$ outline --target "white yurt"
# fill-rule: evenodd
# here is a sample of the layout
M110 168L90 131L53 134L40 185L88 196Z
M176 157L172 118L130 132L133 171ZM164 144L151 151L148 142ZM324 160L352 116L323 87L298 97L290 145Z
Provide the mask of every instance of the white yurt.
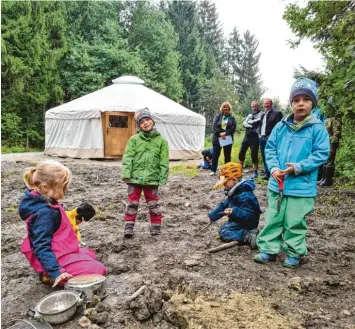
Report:
M112 81L114 84L47 111L45 118L45 154L56 156L78 158L116 158L122 156L129 137L136 133L134 114L136 110L147 107L152 113L157 129L168 142L171 160L188 159L198 158L201 150L204 146L205 125L206 121L204 117L190 110L162 95L144 86L144 81L136 77L130 76L122 76Z

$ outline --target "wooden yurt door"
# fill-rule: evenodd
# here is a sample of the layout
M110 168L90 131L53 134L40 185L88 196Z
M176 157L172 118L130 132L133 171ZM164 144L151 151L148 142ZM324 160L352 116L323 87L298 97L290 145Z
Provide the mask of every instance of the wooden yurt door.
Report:
M123 155L128 140L135 132L135 125L134 114L129 112L105 112L102 122L103 124L104 141L105 149L105 157L118 157Z

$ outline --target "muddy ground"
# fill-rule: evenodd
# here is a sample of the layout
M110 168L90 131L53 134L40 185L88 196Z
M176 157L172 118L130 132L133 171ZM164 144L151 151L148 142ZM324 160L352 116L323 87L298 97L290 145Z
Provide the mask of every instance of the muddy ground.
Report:
M127 196L126 185L120 181L120 161L88 161L58 158L73 171L73 182L63 203L68 210L85 201L92 203L97 209L97 217L81 225L82 240L97 252L98 258L108 266L107 284L109 296L90 311L88 317L101 328L158 328L162 329L183 328L197 329L220 328L246 328L250 329L299 328L355 328L355 230L354 191L342 188L328 188L320 190L314 213L308 219L309 226L308 239L309 254L300 268L295 270L285 269L281 265L285 256L281 254L275 263L260 266L252 261L256 251L251 251L248 246L241 246L208 255L207 249L221 244L216 235L223 219L195 238L194 234L208 222L207 212L223 199L223 191L212 191L215 178L211 178L206 171L198 172L197 177L188 177L182 174L170 176L168 184L160 188L160 202L164 217L162 235L157 237L150 236L148 232L149 224L145 203L141 203L133 240L124 240L122 236L125 205ZM20 252L20 245L25 233L25 226L17 214L17 206L24 190L21 174L26 167L36 164L37 159L16 158L11 161L2 161L1 213L2 217L2 266L1 301L2 325L16 318L26 318L26 311L45 295L53 291L50 287L43 285ZM258 183L256 194L264 211L266 205L266 186ZM78 322L83 312L81 308L73 320L56 328L69 329L80 328ZM143 294L129 303L126 299L143 285L147 286Z

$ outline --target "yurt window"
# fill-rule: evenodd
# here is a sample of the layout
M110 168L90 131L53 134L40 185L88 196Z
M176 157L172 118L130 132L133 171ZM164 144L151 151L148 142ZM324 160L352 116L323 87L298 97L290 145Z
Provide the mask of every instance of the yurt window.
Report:
M128 128L128 116L127 116L109 115L109 127L118 128Z

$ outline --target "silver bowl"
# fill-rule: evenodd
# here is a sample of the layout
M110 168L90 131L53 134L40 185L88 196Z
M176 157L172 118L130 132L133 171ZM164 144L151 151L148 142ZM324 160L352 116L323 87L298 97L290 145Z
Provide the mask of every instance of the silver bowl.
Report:
M30 314L36 319L53 324L60 324L68 321L74 316L79 305L83 304L83 301L80 297L78 293L71 291L60 291L49 294L42 299L38 302L35 308Z

